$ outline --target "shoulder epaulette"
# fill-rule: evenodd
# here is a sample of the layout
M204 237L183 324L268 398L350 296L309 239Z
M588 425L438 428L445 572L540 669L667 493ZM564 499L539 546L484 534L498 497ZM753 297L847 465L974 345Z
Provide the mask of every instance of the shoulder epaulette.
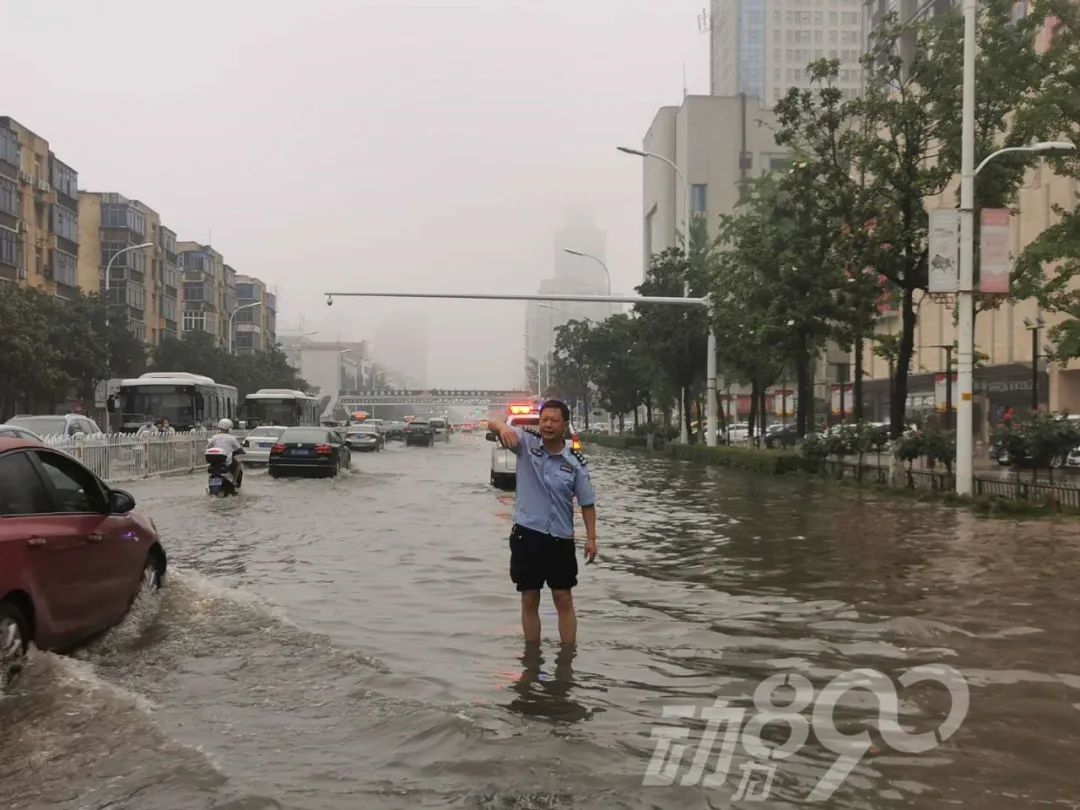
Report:
M522 430L526 433L542 439L542 437L540 433L534 429L527 427L523 427Z
M579 462L583 467L587 467L587 462L585 458L579 450L571 449L571 453Z

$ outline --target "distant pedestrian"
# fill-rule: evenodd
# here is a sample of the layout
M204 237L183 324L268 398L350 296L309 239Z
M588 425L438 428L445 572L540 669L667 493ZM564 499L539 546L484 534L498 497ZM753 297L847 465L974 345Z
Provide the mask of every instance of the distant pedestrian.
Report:
M498 434L502 444L518 456L514 523L510 537L510 576L521 596L521 617L525 642L539 643L541 634L539 611L542 587L547 583L557 610L560 638L565 645L576 642L576 617L571 589L576 586L578 569L575 548L573 517L575 497L581 509L587 535L584 550L585 563L591 563L597 556L597 540L595 498L584 458L566 444L565 433L570 416L568 407L562 401L548 400L541 409L538 430L509 426L499 418L489 419L489 428Z
M1014 420L1016 416L1016 410L1010 405L1005 411L1003 417L1003 421L1006 427L1011 427Z

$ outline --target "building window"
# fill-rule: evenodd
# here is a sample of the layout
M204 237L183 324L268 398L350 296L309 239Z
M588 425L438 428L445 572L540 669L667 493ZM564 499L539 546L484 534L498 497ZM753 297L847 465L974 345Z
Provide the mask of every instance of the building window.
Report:
M53 231L59 236L74 242L78 242L78 219L76 213L59 205L53 205Z
M6 228L0 228L0 264L10 265L18 268L22 268L22 255L21 244L16 233Z
M161 313L164 319L175 322L176 321L177 305L175 299L164 297L160 299L161 307Z
M206 321L205 314L201 312L197 312L185 311L183 317L183 331L206 331Z
M695 216L707 214L707 184L692 184L691 189L691 198L692 212Z
M172 231L163 227L159 231L159 239L158 244L163 250L169 253L176 253L176 236Z
M20 148L17 137L14 132L5 128L0 130L0 159L8 163L17 168L20 168Z
M72 199L77 199L77 174L75 170L59 161L54 158L52 161L52 177L51 181L54 188L60 193Z
M78 286L77 265L77 258L58 250L52 251L52 263L53 277L56 282L73 287Z
M251 283L240 283L235 286L236 293L236 297L238 300L251 301L255 301L255 285Z
M2 212L18 217L20 212L19 208L20 198L18 187L15 183L8 180L0 176L0 212Z
M184 301L200 302L208 300L206 294L207 286L199 282L188 282L184 284Z
M251 349L255 347L255 333L249 332L242 332L234 335L233 346L239 349Z

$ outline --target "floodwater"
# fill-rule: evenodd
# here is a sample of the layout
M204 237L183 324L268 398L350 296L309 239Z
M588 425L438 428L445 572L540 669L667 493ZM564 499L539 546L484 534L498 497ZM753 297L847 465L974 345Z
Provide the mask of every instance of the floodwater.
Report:
M966 512L833 488L826 483L751 477L639 455L596 449L588 454L599 500L601 560L581 572L578 648L561 650L549 598L543 602L544 642L537 652L521 643L517 597L507 576L511 496L488 487L487 443L456 436L450 445L354 456L354 472L335 480L276 480L250 473L237 500L207 501L199 475L128 485L165 537L171 565L168 587L107 635L70 656L35 653L15 693L0 700L0 807L261 810L265 808L650 808L791 807L813 796L835 808L1076 806L1080 790L1080 529L1076 522L1008 522L976 518ZM841 688L855 669L874 690Z

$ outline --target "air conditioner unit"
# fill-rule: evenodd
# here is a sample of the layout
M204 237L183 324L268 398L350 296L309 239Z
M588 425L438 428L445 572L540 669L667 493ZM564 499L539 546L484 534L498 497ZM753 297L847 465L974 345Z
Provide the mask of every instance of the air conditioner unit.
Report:
M16 232L20 234L24 234L28 232L28 226L26 222L22 220L18 220L16 227Z
M17 269L17 278L25 280L28 275L26 268L21 267Z
M49 182L45 180L39 180L37 184L37 190L41 192L48 193L51 188Z
M26 172L19 171L19 178L22 183L27 184L32 184L32 178L30 174Z

